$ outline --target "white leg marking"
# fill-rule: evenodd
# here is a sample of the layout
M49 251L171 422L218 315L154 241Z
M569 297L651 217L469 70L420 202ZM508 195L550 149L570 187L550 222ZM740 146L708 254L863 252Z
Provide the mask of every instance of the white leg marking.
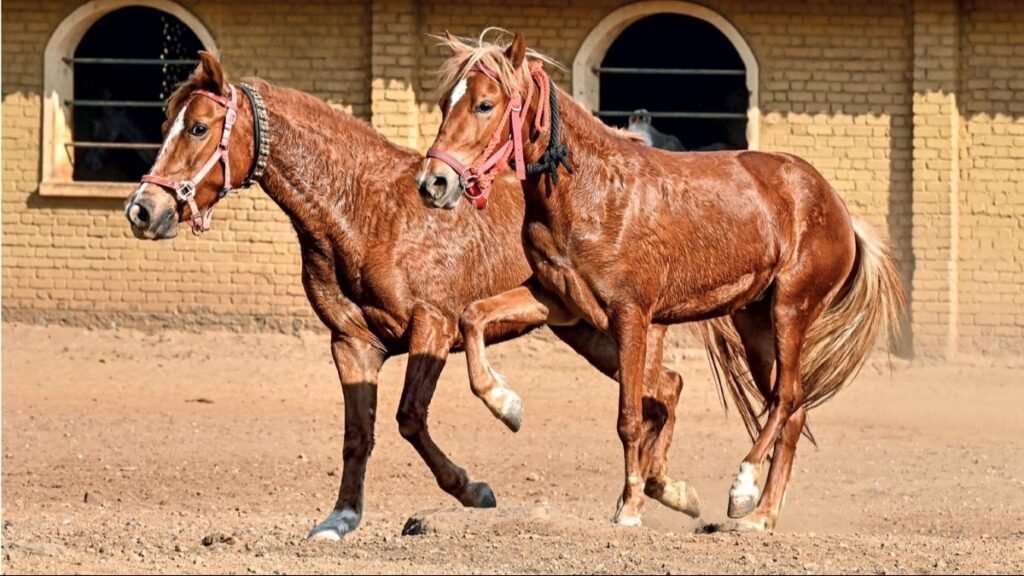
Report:
M759 497L759 489L757 485L757 477L756 468L751 464L743 461L740 465L740 471L730 489L730 496L734 498L747 496L755 498Z
M341 540L344 535L356 529L359 524L361 519L360 515L350 508L345 508L340 510L335 510L322 522L312 529L308 536L311 539Z

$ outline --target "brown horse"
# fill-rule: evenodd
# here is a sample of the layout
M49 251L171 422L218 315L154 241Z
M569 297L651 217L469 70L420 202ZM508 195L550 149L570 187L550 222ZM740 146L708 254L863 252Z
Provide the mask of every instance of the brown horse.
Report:
M541 290L522 287L471 305L462 320L473 387L486 390L503 384L491 380L481 341L488 325L508 320L562 323L585 322L614 338L621 366L618 429L624 450L626 478L616 522L639 524L643 476L640 464L642 396L649 333L660 326L730 315L738 330L739 348L724 346L719 353L736 390L743 390L741 364L745 359L758 393L767 400L768 416L763 426L752 412L756 439L730 491L729 513L735 529L772 530L778 518L806 410L828 398L853 377L873 347L877 335L895 327L904 296L894 260L885 241L850 215L839 195L813 167L792 155L753 152L675 153L654 150L617 137L547 78L540 55L527 51L523 37L517 34L508 46L446 38L453 55L441 68L443 122L419 178L423 200L434 207L454 208L464 193L483 208L493 176L513 164L522 179L527 213L521 238ZM761 465L774 445L770 469L762 495L758 483Z
M202 52L200 65L169 99L165 141L150 174L126 202L125 211L135 236L155 240L175 237L180 221L189 221L199 233L209 226L211 209L227 190L254 180L289 215L301 246L303 284L312 307L331 333L331 350L341 380L345 407L344 469L335 510L309 536L337 539L358 526L362 514L364 473L374 440L378 373L385 359L408 351L410 358L397 416L399 428L433 472L440 487L466 506L493 507L496 501L488 484L470 482L465 472L449 460L429 436L426 419L429 405L448 353L463 346L456 320L469 302L504 292L527 281L531 274L519 238L524 204L514 181L496 183L504 192L495 212L484 215L468 207L445 214L422 207L413 177L423 156L394 145L363 122L307 94L257 80L237 88L228 83L217 59ZM683 484L668 479L666 453L670 445L682 379L674 372L661 367L662 330L650 334L648 367L653 377L646 402L644 459L649 494L670 507L696 516L696 501ZM613 379L619 367L611 340L585 324L552 328L557 335ZM514 338L540 323L513 321L492 326L481 337L489 343ZM518 428L518 396L504 398L516 420L505 423Z

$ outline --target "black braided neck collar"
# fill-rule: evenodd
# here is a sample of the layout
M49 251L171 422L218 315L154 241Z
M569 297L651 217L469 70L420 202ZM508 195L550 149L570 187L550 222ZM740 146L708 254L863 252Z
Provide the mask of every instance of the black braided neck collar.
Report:
M252 86L246 83L240 83L240 89L247 97L253 110L254 124L253 136L254 140L254 159L249 172L241 186L247 188L263 177L269 158L270 146L269 122L267 109L261 94Z

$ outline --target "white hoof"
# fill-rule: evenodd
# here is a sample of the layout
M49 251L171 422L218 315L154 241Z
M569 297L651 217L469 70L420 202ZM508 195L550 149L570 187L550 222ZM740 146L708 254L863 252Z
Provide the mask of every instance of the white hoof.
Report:
M655 498L662 504L672 509L683 513L693 518L698 518L700 515L700 502L699 497L695 489L682 479L678 481L670 482L665 485L663 491Z
M615 525L619 526L628 527L638 527L642 526L642 519L638 516L634 516L622 515L616 517L613 521Z
M740 464L740 471L729 491L729 503L727 513L730 518L741 518L751 513L756 507L760 497L760 490L757 484L757 469L752 465L745 462Z
M341 510L335 510L322 522L312 529L308 535L309 539L336 541L341 540L347 533L351 532L357 528L360 522L360 515L350 509L346 508Z
M486 400L488 406L497 418L501 420L511 431L516 432L520 429L522 421L522 402L518 394L508 388L502 387L495 387L491 391ZM504 382L498 374L491 369L490 371L498 380Z

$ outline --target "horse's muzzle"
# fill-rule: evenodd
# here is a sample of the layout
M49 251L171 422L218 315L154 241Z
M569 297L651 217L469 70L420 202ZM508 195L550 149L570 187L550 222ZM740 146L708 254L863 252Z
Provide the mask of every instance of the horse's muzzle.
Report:
M423 174L419 181L419 192L422 200L429 207L450 209L456 206L462 193L461 186L457 176L454 171L448 170Z
M162 206L155 202L148 196L144 194L139 194L129 200L125 208L125 215L130 224L133 234L140 239L150 239L155 240L172 238L177 235L177 213L174 205L168 206Z

